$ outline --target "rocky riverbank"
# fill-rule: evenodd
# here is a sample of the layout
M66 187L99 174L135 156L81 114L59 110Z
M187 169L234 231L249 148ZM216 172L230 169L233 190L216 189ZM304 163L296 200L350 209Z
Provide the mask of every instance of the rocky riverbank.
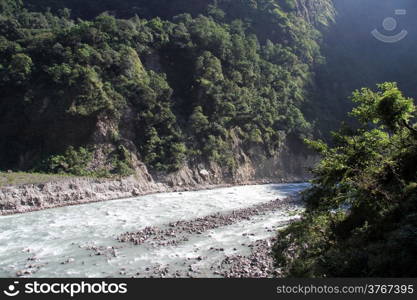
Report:
M186 193L180 192L145 196L141 200L131 199L93 204L80 207L69 207L0 218L0 226L3 232L2 242L13 254L4 249L1 251L3 276L31 277L56 276L114 277L169 278L275 277L280 275L280 270L275 268L270 252L273 239L279 229L298 219L303 209L303 205L298 193L305 189L307 184L273 184L271 185L243 186Z
M281 276L281 270L274 265L274 261L271 250L271 245L276 241L274 237L266 240L258 240L246 246L250 249L250 255L225 255L225 258L217 265L210 266L211 275L202 277L219 278L276 278ZM164 265L158 264L147 268L143 271L129 274L124 267L120 271L120 276L125 276L141 278L201 278L201 271L196 265L204 261L207 257L200 256L196 258L188 259L184 264L189 267L184 270L179 270L170 265ZM222 252L222 248L218 249L213 248L212 251Z
M58 207L77 205L96 202L134 197L157 193L174 192L192 191L232 186L275 183L294 182L302 182L307 178L301 177L297 177L274 179L237 180L237 181L213 179L207 177L206 170L201 170L198 175L198 180L186 180L183 175L179 173L177 177L169 178L159 182L152 179L134 176L118 180L93 179L89 178L74 178L39 184L32 184L16 186L11 186L0 188L0 215L8 215L20 213L24 213Z
M123 243L128 242L138 246L146 244L155 247L174 247L189 241L192 236L199 235L221 227L226 227L244 221L250 221L253 217L263 215L277 210L292 211L297 212L301 200L299 194L282 199L278 199L250 207L232 211L227 213L219 213L192 220L172 222L164 226L154 227L147 227L137 232L127 232L121 235L116 239ZM240 245L249 248L250 255L228 255L224 254L224 258L219 264L210 266L211 277L240 278L263 278L276 277L280 275L280 270L275 267L273 258L271 252L271 246L275 241L275 237L262 240L258 240L248 245ZM201 272L198 266L198 262L204 262L206 257L199 256L184 262L189 267L184 271L177 270L168 264L164 266L160 265L149 268L144 273L139 272L131 275L142 277L198 277ZM296 212L293 217L288 220L279 223L270 228L266 226L265 231L273 233L279 227L285 226L292 221L298 219ZM212 247L207 251L212 252L225 253L225 248L218 248ZM127 274L121 269L122 276ZM254 234L242 233L243 236ZM195 249L195 251L199 251L203 249Z
M241 221L248 220L252 217L264 214L278 209L285 210L289 210L299 203L299 197L289 197L285 199L278 199L265 203L250 207L232 211L226 214L222 213L218 213L199 218L192 220L171 222L164 227L147 227L137 232L127 232L119 236L118 239L121 242L130 242L139 245L146 242L155 246L160 246L177 245L181 242L188 241L189 235L201 234L206 231L225 226L229 226Z
M305 151L303 145L295 144L283 148L275 156L258 161L252 159L236 145L236 149L240 163L232 172L226 167L213 162L209 163L202 163L186 164L178 171L171 173L151 172L140 160L135 160L135 174L129 177L121 179L69 178L63 178L59 180L45 183L0 187L0 215L6 215L29 212L51 208L134 197L157 193L201 190L215 188L232 186L277 183L304 182L311 176L308 170L317 160L317 156ZM252 152L262 152L261 149L253 148Z

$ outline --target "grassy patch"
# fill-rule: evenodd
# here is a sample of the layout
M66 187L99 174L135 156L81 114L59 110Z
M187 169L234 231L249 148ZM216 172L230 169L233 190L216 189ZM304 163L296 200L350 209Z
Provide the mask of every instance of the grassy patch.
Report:
M0 188L9 186L20 185L33 184L37 184L55 181L58 181L70 178L75 176L64 175L50 174L35 173L15 172L0 172Z

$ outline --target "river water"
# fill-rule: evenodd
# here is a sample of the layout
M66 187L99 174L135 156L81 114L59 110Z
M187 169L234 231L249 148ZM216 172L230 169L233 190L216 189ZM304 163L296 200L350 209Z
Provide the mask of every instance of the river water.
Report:
M255 216L243 221L190 236L188 241L176 245L160 247L148 244L137 245L117 242L117 236L126 232L137 231L149 226L162 226L170 222L182 220L190 220L216 213L225 213L235 210L249 207L289 196L306 188L307 184L273 184L269 185L244 186L180 193L164 193L133 198L52 209L24 214L0 217L0 277L109 277L140 276L150 270L168 265L177 270L188 268L189 262L193 261L194 269L198 269L197 277L214 277L210 270L227 255L246 255L251 250L245 246L257 240L273 237L282 224L295 218L302 207L292 207ZM222 252L209 251L215 247L223 248Z

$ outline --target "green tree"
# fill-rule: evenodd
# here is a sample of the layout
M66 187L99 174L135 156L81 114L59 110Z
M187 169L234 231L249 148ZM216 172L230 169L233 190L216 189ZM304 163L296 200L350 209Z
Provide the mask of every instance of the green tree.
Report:
M21 0L0 0L0 14L5 15L10 15L14 14L20 10L23 6L23 1Z
M10 64L8 68L8 71L12 78L17 81L20 82L24 81L28 79L31 73L33 63L31 58L25 54L21 53L12 56Z
M398 88L396 83L385 83L378 85L378 92L373 92L372 90L365 88L359 91L355 91L352 98L353 101L359 105L353 111L351 115L358 118L363 123L371 122L375 124L381 124L387 127L391 131L395 131L405 126L410 129L409 121L413 117L416 110L413 99L404 97L402 93Z
M205 130L207 130L209 125L209 121L207 117L203 114L203 110L201 106L196 106L198 107L195 107L194 111L190 118L191 124L191 126L196 133L201 134L205 132Z
M328 277L417 276L417 269L414 263L417 248L414 242L417 237L417 223L415 218L417 211L417 167L416 163L417 151L415 129L416 108L412 99L405 98L395 83L385 83L377 86L377 90L364 89L354 92L352 100L359 105L353 110L352 115L362 122L362 127L355 129L345 127L340 131L333 134L334 140L330 147L321 141L306 141L323 157L313 172L315 176L312 187L305 193L308 208L302 220L292 225L280 234L275 249L277 263L291 276Z

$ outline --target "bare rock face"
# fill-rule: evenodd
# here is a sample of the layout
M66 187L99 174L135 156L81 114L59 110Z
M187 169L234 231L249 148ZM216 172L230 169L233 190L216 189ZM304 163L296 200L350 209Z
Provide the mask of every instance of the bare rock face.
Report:
M84 178L79 178L64 180L42 184L33 184L16 187L7 187L0 189L0 214L5 214L25 212L47 208L101 201L114 199L127 198L154 192L163 192L164 188L154 183L138 179L132 176L128 178L120 180L103 180Z
M205 169L203 169L199 171L199 173L204 179L208 179L210 175L210 173Z

